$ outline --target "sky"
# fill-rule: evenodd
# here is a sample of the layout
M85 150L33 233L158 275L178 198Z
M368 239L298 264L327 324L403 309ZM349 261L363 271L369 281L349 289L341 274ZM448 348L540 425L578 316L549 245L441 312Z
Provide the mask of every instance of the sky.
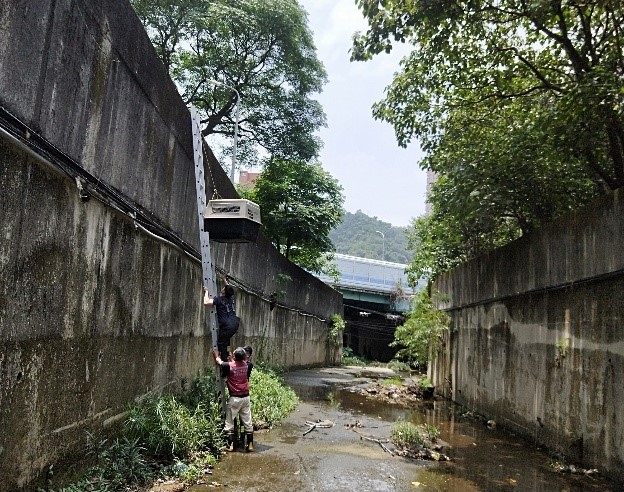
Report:
M401 56L408 52L404 49L394 50L389 55L381 54L366 62L349 62L349 56L352 34L356 31L365 31L366 24L354 0L298 0L309 15L309 26L314 35L318 57L325 65L329 81L318 98L327 116L328 126L318 134L324 143L320 158L323 168L339 181L344 189L346 211L354 213L358 210L396 226L406 227L412 218L422 215L425 209L426 172L419 168L418 162L422 155L416 141L403 150L396 142L393 129L389 123L374 120L371 108L373 103L383 98L385 90L398 70Z

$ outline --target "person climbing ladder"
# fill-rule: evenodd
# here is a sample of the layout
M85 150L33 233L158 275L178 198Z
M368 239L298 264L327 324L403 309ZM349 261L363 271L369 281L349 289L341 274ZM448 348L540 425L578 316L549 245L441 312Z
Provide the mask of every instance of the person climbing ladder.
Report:
M230 285L225 285L221 291L221 296L210 297L208 290L205 290L204 299L204 305L209 306L215 306L216 310L218 329L217 348L221 357L227 360L228 357L227 348L233 335L237 332L240 322L240 318L236 315L235 302L234 296L235 292L234 288Z

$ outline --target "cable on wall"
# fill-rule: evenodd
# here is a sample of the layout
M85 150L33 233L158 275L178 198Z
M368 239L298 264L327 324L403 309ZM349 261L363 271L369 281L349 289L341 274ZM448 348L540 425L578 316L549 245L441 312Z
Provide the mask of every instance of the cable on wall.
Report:
M5 108L0 105L0 135L48 167L70 178L75 184L81 200L85 202L93 198L132 220L136 228L153 238L177 249L197 263L201 264L201 256L197 250L165 225L155 219L151 213L143 209L122 193L93 175L72 158L52 144ZM246 284L240 279L233 277L224 270L216 267L220 274L240 289L268 303L274 301L263 292ZM306 311L280 303L275 304L284 309L325 322L328 320Z

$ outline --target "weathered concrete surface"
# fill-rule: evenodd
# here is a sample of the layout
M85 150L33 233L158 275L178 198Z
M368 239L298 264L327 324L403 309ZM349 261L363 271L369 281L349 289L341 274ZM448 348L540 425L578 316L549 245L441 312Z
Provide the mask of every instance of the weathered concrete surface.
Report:
M28 2L24 1L0 0L0 101L2 105L91 172L157 216L190 243L196 244L197 218L189 212L195 202L192 144L188 112L174 85L157 59L146 34L128 2L123 0L72 1L68 0Z
M327 336L328 326L326 321L333 313L343 313L342 296L315 277L288 261L271 246L266 238L260 237L255 244L215 244L215 263L221 268L237 279L244 279L244 285L238 284L237 309L243 313L240 330L232 339L232 345L251 344L261 360L283 367L299 367L334 364L340 360L341 348L329 345ZM269 297L272 292L279 292L277 307L271 311Z
M81 458L86 433L112 428L135 398L150 391L178 391L182 380L202 374L211 363L207 310L202 306L201 267L198 260L136 228L131 218L94 198L81 202L75 182L0 136L0 490L31 489L42 483L51 464L57 471ZM140 23L126 0L43 0L35 2L0 0L0 104L92 175L199 251L190 115L160 63ZM280 360L286 366L331 364L340 353L327 342L327 317L342 310L340 295L297 267L287 263L263 237L256 245L217 246L217 265L239 288L238 302L242 325L235 342L250 341L256 345L257 359ZM216 186L222 197L234 197L234 190L220 166L208 150L206 158L213 181L206 184L209 197ZM283 293L276 308L270 312L268 298L277 286ZM289 275L290 282L279 281L278 273Z
M196 377L204 370L211 345L203 308L198 301L201 270L182 253L155 240L135 229L131 222L95 200L82 203L72 182L59 177L24 155L7 147L4 140L0 140L0 186L3 191L3 211L0 223L0 424L0 490L13 490L26 485L46 467L65 459L76 445L84 442L86 430L95 431L115 421L135 397L152 390L179 390L180 379Z
M446 339L446 345L432 369L435 385L455 400L493 418L501 424L577 461L600 469L624 484L624 391L622 385L624 374L624 299L621 294L624 288L624 194L620 191L493 253L467 263L441 278L435 287L448 297L441 305L452 316L452 328Z

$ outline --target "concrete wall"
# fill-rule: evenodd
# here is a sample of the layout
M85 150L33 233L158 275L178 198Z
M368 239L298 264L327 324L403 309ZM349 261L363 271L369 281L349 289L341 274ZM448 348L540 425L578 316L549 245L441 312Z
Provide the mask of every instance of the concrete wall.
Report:
M202 304L200 261L136 227L131 217L97 199L81 201L75 181L0 131L0 429L0 490L26 490L42 483L51 464L57 472L83 457L86 431L99 432L118 422L133 399L150 391L178 391L181 380L202 374L211 363L211 342L207 313ZM30 127L25 141L37 133L128 204L199 252L190 115L159 62L140 23L126 0L54 0L26 1L0 0L0 105ZM327 317L342 310L341 295L282 258L262 236L256 245L216 245L217 265L239 287L238 302L242 325L235 341L256 343L259 355L288 367L334 363L340 353L327 342ZM206 184L210 195L214 184L222 197L234 196L233 187L210 152L206 156L215 182ZM268 296L277 287L283 292L275 309L269 310Z
M254 348L254 360L264 360L273 365L287 368L317 365L329 365L339 363L341 356L341 348L330 345L327 336L329 326L327 321L332 314L343 314L342 296L315 277L288 261L273 248L262 235L255 244L215 244L215 262L219 269L228 273L232 284L237 287L237 310L241 315L241 325L238 332L232 339L232 345L251 344ZM276 308L270 309L270 294L278 292Z
M622 190L498 250L465 264L439 279L434 287L449 297L441 306L452 316L452 326L440 355L432 366L432 376L438 388L458 402L486 415L499 423L573 460L601 470L619 482L624 482L624 329L624 255L624 194Z

